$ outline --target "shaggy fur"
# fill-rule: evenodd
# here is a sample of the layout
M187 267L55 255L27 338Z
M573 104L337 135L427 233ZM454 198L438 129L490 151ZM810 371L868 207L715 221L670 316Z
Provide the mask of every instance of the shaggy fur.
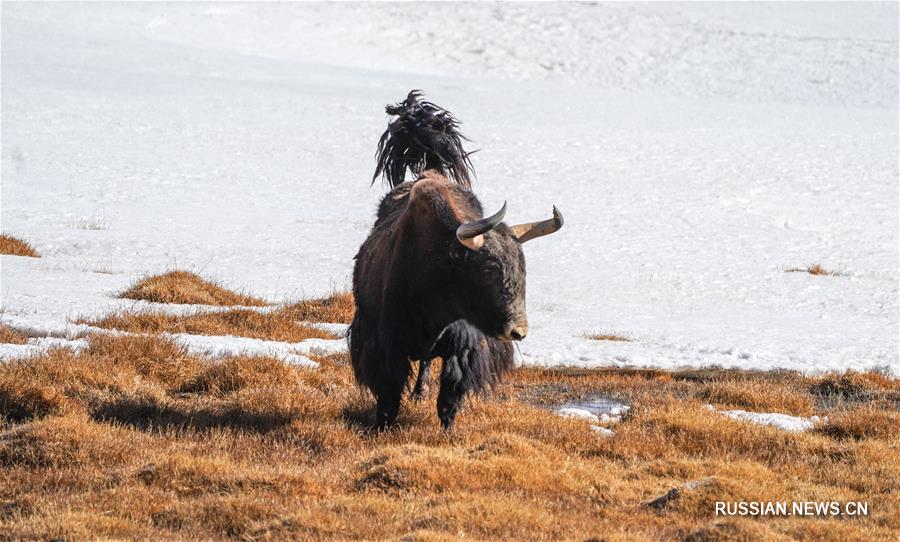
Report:
M402 184L383 197L373 230L358 252L354 272L354 296L357 306L349 337L351 359L357 381L371 390L378 400L378 424L383 427L394 422L411 370L411 360L429 360L440 355L444 360L438 411L443 427L449 428L465 394L486 389L514 365L512 344L495 339L524 307L525 285L524 257L518 243L503 223L485 234L484 247L474 252L458 242L454 233L460 224L482 218L482 208L474 194L430 169L419 180Z
M372 183L381 175L386 183L393 189L404 182L407 169L416 179L426 170L432 169L467 188L471 186L470 177L474 172L467 152L463 149L462 141L467 139L459 132L459 121L448 111L430 102L421 100L422 92L413 89L404 101L385 107L389 115L396 116L380 138L376 154L377 165Z

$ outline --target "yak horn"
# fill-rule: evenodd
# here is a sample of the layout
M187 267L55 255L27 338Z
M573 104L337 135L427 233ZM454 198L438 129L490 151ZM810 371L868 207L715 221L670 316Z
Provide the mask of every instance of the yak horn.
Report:
M509 227L510 231L513 235L520 243L524 243L535 238L551 234L561 229L564 223L563 217L556 207L553 205L553 218L542 221L516 225Z
M478 250L483 244L484 240L483 235L498 225L503 219L505 215L507 206L505 201L502 208L494 215L467 223L462 224L457 228L456 233L457 239L465 246L473 250Z

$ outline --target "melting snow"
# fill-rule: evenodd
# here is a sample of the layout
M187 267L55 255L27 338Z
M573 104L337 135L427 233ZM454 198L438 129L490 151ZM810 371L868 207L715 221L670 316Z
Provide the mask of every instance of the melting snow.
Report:
M576 408L561 408L556 411L560 416L581 419L595 423L600 422L599 417L587 410Z
M344 339L323 339L313 338L293 343L234 336L218 336L196 335L180 333L172 334L162 333L187 349L191 354L217 358L233 356L271 356L291 364L313 367L318 367L317 363L309 358L310 355L328 355L345 352L348 347ZM32 324L8 315L4 315L4 323L29 337L26 345L0 344L0 359L9 359L25 357L40 353L56 346L79 349L88 345L87 340L79 337L92 333L135 335L127 332L71 323ZM338 326L341 324L325 324L331 326Z
M623 402L607 397L595 397L587 400L567 403L562 406L556 411L562 415L566 415L576 417L580 417L601 423L616 423L621 421L621 417L631 408Z
M319 366L316 362L307 357L302 353L310 353L313 349L301 343L291 343L276 341L269 341L253 338L230 336L210 336L183 334L165 334L187 349L192 354L218 358L222 357L243 356L270 356L290 364L312 367Z
M67 348L77 351L87 346L87 341L83 339L76 339L72 340L63 338L53 337L42 337L38 338L29 338L26 344L0 344L0 360L4 360L29 357L43 353L52 348Z
M801 432L811 429L822 420L817 416L805 417L800 417L779 413L760 413L741 410L724 410L720 413L736 420L751 422L756 424L773 426L786 431L793 432ZM705 408L716 412L715 407L711 405L705 405Z
M606 397L596 397L588 400L567 403L556 409L556 413L564 417L579 419L589 422L592 430L603 436L614 436L614 431L598 424L617 423L621 421L621 416L629 410L629 406L617 400Z

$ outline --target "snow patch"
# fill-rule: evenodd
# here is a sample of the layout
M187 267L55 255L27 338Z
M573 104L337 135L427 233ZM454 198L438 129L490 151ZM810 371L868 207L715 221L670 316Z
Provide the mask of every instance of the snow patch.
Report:
M76 339L72 340L63 338L53 337L41 337L39 338L29 338L26 344L0 344L0 360L7 360L31 357L42 354L51 348L66 348L71 349L77 352L87 346L87 341L83 339Z
M804 417L793 416L781 413L760 413L747 411L746 410L724 410L719 412L728 417L736 420L771 426L790 432L802 432L813 428L821 420L818 416ZM716 411L715 407L711 405L704 405L704 408L712 411Z
M163 334L184 347L192 354L218 358L240 356L271 356L286 363L309 367L318 367L319 364L302 354L314 352L314 347L300 343L291 343L232 336L210 336L183 334Z
M231 305L220 306L216 305L192 304L175 304L150 302L138 300L132 302L131 306L122 308L131 312L143 312L168 315L169 316L188 316L200 314L211 314L230 311L247 311L256 312L262 314L269 314L282 309L283 305L257 306Z
M218 358L232 356L271 356L288 363L305 366L318 367L317 363L307 357L311 355L325 356L347 352L346 339L324 339L312 338L299 342L293 343L235 336L218 336L196 335L183 333L173 334L164 333L160 336L168 337L186 348L191 354ZM93 333L123 335L140 335L132 333L67 322L36 322L4 313L0 318L0 322L29 337L27 345L0 345L0 359L8 359L27 356L40 353L53 346L62 346L82 349L88 342L80 337Z
M581 417L585 419L589 419L597 423L620 423L622 416L631 408L623 402L607 397L595 397L581 401L567 403L562 406L556 411L562 415L568 415L572 417ZM593 417L594 418L587 418L587 414Z
M63 321L39 321L6 313L0 315L0 323L30 338L42 338L75 339L91 333L109 333L109 330L84 324L79 324Z
M630 407L619 401L606 397L597 397L589 400L568 403L556 409L557 414L564 417L582 420L589 422L591 430L606 438L615 435L614 431L599 424L618 423Z
M581 419L595 423L599 423L599 417L587 410L576 408L561 408L556 411L560 416L571 418Z

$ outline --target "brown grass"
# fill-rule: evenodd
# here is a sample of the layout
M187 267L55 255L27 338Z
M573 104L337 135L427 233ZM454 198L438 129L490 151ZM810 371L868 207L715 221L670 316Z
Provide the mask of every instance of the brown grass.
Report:
M237 309L214 313L202 313L186 315L175 315L146 311L141 312L123 311L111 314L96 320L83 319L78 322L108 329L146 334L173 333L182 333L206 335L233 335L278 341L297 342L311 338L334 339L339 338L334 334L303 322L348 323L353 319L354 307L352 293L334 293L326 297L302 301L266 314L247 309Z
M819 264L814 264L804 268L789 268L784 272L804 272L808 273L812 275L821 276L839 276L843 274L841 273L827 270Z
M27 337L21 333L5 325L0 324L0 343L13 344L25 344L27 341Z
M26 242L14 237L7 235L0 235L0 254L38 258L40 256L33 247L32 247Z
M95 321L83 320L81 322L99 327L137 333L184 333L204 335L233 335L279 341L296 342L311 338L336 339L335 334L301 323L284 311L268 314L262 314L251 310L239 309L213 313L204 313L189 315L171 315L155 312L121 312L112 314Z
M153 276L140 280L119 296L123 298L161 303L186 304L198 304L224 306L231 305L256 306L262 306L267 304L262 300L251 296L239 294L223 288L192 273L183 271L173 271L160 275Z
M649 370L520 369L488 399L471 398L450 437L439 430L433 401L405 402L397 428L381 433L371 429L373 401L353 383L346 356L323 357L317 370L293 368L270 358L243 358L215 361L193 357L173 343L154 336L93 336L84 351L53 350L40 357L0 364L0 491L0 539L231 539L250 540L321 539L738 540L890 540L900 528L900 465L895 459L900 441L900 420L892 395L898 383L876 375L837 377L807 378L795 373L745 373L706 371L681 374ZM715 517L714 502L723 501L869 501L868 518ZM610 439L596 435L586 422L559 417L547 407L595 394L611 395L633 405ZM754 409L827 414L830 420L811 432L796 434L736 421L701 407L706 403ZM870 392L853 404L825 401L838 406L826 412L816 408L823 398L861 386ZM692 480L704 481L653 508L646 503Z
M632 339L624 335L615 333L603 332L601 333L590 334L585 337L591 340L602 341L631 342Z
M814 397L802 391L796 382L761 378L753 379L729 378L706 383L700 390L698 397L711 404L739 408L754 411L775 411L800 416L807 416L815 413L815 402Z
M810 389L815 395L827 398L836 399L852 402L864 401L876 398L891 399L900 403L900 381L875 373L862 373L849 371L841 374L830 374L812 379Z
M349 292L336 292L326 297L302 301L284 308L284 312L293 318L305 321L351 324L355 310L353 295Z

